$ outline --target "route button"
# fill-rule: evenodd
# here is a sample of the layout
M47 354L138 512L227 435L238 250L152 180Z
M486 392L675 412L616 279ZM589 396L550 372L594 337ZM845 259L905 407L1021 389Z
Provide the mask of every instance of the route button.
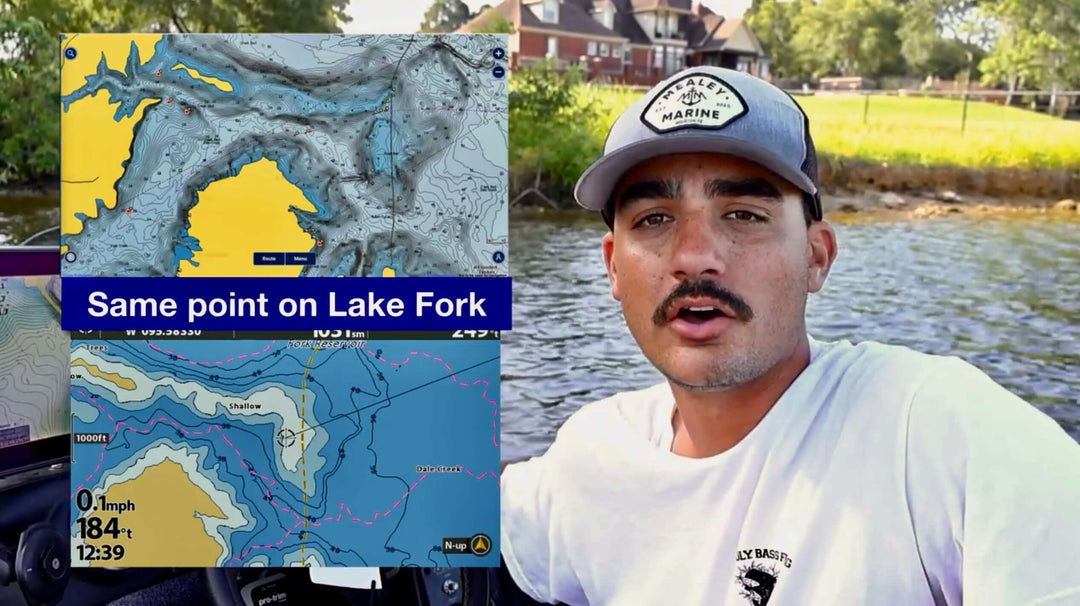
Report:
M253 260L254 265L285 265L285 253L279 252L255 252Z
M481 533L473 536L470 540L470 550L473 555L480 556L486 555L490 552L492 544L490 538L486 535Z

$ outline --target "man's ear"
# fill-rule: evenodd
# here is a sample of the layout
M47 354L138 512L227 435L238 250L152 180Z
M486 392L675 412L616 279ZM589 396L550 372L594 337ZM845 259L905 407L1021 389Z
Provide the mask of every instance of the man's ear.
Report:
M609 230L602 238L602 251L605 265L609 278L613 298L618 301L620 300L616 271L613 254L614 242L613 238L614 236L613 231Z
M808 229L809 266L807 292L816 293L823 287L827 277L837 255L837 243L835 233L831 225L824 221L819 221L812 224Z

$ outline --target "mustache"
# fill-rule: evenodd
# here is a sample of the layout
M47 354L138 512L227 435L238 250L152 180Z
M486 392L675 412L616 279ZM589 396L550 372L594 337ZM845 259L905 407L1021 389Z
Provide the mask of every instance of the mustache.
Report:
M705 280L683 281L673 290L657 308L652 319L656 325L663 325L667 323L667 317L670 310L677 300L684 297L691 297L698 296L715 298L732 309L738 321L747 322L754 317L754 313L744 299L711 281Z

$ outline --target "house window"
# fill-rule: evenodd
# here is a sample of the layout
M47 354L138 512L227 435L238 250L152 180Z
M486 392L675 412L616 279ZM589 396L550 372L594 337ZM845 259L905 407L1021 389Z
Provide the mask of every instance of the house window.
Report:
M658 69L663 68L663 51L664 47L658 46L653 49L654 57L654 67Z
M668 37L674 37L678 29L678 16L673 13L669 13L667 18L668 24L667 31Z
M547 38L547 56L553 58L557 58L558 53L557 38L552 36Z
M558 0L544 0L543 5L543 16L542 21L550 23L558 23Z
M587 55L592 56L596 55L597 49L596 42L591 41L587 43Z
M614 11L609 7L604 10L603 15L603 20L602 22L605 27L612 29L614 25L613 23Z
M600 43L600 57L609 57L609 47L607 43Z
M623 56L623 49L621 45L613 45L611 51L611 56L614 58L621 59Z
M745 58L739 58L737 65L737 70L743 72L750 72L750 60Z

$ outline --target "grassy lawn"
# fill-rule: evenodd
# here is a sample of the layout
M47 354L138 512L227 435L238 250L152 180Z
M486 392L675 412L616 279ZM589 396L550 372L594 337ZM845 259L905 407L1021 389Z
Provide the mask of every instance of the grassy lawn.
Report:
M796 97L810 118L812 133L819 153L837 157L896 164L943 165L970 167L1080 168L1080 122L1067 121L1020 109L973 101L968 102L966 132L961 133L962 100L957 99L875 96L870 98L867 122L863 124L864 100L863 96L826 95ZM609 121L642 93L621 89L581 87L581 100L601 109L601 119L589 129L602 143Z

